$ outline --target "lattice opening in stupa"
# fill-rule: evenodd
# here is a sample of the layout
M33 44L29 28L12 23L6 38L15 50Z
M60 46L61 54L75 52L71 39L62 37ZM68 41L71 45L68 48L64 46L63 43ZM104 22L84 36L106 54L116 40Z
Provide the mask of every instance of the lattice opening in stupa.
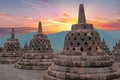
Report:
M35 70L46 70L52 63L52 59L53 59L55 55L51 46L50 41L47 37L47 35L43 34L42 31L42 27L41 22L39 22L38 27L38 33L35 35L33 37L30 41L29 44L29 52L26 52L15 65L15 67L20 69Z
M65 37L64 46L63 50L60 55L58 55L54 58L53 63L44 74L44 80L112 80L116 79L120 77L120 72L116 69L120 67L116 65L115 66L114 62L108 54L108 53L104 51L101 47L101 41L99 33L93 28L93 24L86 23L85 13L84 12L84 8L83 4L80 4L79 8L78 23L79 24L76 24L72 25L72 27L71 31L68 32Z

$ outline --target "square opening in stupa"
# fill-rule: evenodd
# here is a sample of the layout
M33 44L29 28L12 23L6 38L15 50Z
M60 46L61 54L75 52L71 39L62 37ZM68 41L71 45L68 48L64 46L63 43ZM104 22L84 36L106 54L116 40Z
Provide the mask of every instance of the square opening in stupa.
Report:
M119 68L120 67L114 64L115 63L113 59L111 59L110 55L104 50L101 47L101 41L99 33L93 28L93 24L86 23L85 12L84 13L84 8L83 4L80 4L79 9L78 20L78 24L77 24L72 25L72 27L71 31L68 32L65 37L64 46L63 50L60 55L58 55L54 58L53 63L48 69L49 70L45 71L44 76L43 75L44 80L116 80L116 79L120 80L120 79L117 79L120 77L120 73L118 70Z
M50 41L47 37L47 35L43 34L42 31L42 26L41 22L39 22L38 27L38 33L35 35L33 37L30 41L29 44L29 50L22 55L22 56L15 65L15 67L19 69L34 70L44 70L48 69L48 68L52 63L52 61L55 55L51 46ZM27 49L27 45L26 43L26 47Z

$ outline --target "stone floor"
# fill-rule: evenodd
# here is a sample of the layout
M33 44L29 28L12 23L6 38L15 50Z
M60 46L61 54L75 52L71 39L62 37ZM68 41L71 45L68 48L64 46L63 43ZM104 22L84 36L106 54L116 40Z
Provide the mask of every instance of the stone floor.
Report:
M40 71L28 70L22 70L14 68L14 65L12 64L13 65L9 64L0 64L0 80L43 80L42 77L44 71Z

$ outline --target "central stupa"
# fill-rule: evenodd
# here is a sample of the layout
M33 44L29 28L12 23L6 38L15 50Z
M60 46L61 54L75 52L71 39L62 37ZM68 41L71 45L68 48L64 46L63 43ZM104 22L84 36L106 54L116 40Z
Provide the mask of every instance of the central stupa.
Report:
M93 24L90 24L86 23L85 13L84 12L84 8L83 4L80 4L79 9L79 11L78 24L76 24L72 25L72 30L67 33L65 39L64 43L64 47L62 53L54 58L53 63L44 74L44 80L113 80L119 77L120 77L120 72L117 71L116 68L119 68L115 65L113 65L114 61L110 59L110 56L100 48L100 44L101 42L99 33L93 28Z
M47 35L43 34L42 31L42 27L41 22L39 22L38 29L38 33L35 35L33 37L30 41L29 44L29 50L24 54L23 55L20 59L16 64L15 67L20 69L35 70L45 70L51 65L52 61L52 59L53 59L55 55L54 56L53 50L51 46L50 41L47 37Z

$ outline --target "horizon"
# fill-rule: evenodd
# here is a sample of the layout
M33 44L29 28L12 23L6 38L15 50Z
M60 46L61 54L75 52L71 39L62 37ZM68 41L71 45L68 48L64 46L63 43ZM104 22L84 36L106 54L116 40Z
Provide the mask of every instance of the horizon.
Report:
M37 33L38 32L36 28L36 31L29 32L25 33L21 33L17 32L23 30L18 28L16 28L18 29L14 28L16 30L14 32L16 37L21 36L23 36L27 34L33 33ZM11 32L12 28L7 28L9 29L7 33L6 31L6 35L0 35L0 38L8 36L11 36ZM48 35L61 33L62 32L67 32L72 30L65 30L67 31L63 31L52 33L48 33L50 34L44 33L44 34ZM93 28L96 30L109 31L120 31L120 30L106 30L97 28ZM0 29L1 29L1 28L0 27Z

